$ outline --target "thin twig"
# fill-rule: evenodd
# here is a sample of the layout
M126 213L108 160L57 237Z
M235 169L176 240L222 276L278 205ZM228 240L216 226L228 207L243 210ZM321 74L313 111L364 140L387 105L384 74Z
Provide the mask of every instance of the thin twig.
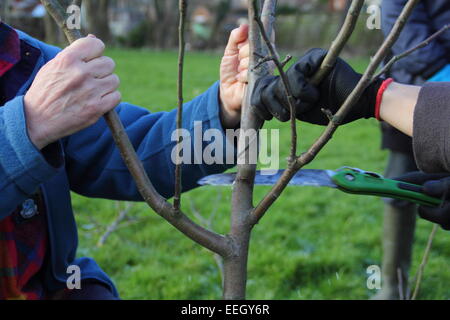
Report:
M174 203L174 207L177 212L180 210L181 201L182 183L182 168L181 159L180 152L181 154L183 136L181 134L182 123L183 103L183 73L184 67L185 45L185 25L187 5L187 0L179 0L179 13L180 17L179 24L179 47L178 70L178 99L177 122L176 124L179 137L177 145L177 162L175 168L175 180Z
M416 46L410 49L399 55L394 56L383 68L374 78L375 79L379 77L380 75L388 73L394 64L400 60L408 56L418 50L423 48L427 46L433 41L435 40L445 32L449 30L450 28L450 24L447 24L442 28L438 31Z
M393 28L375 55L361 79L353 91L348 97L342 106L333 118L323 133L316 142L312 145L308 151L300 156L297 160L297 168L300 168L312 161L315 157L330 140L335 132L351 109L361 97L364 91L370 83L377 69L387 55L394 44L398 39L408 19L416 5L421 0L408 0Z
M424 271L431 251L432 244L439 227L438 226L437 224L434 224L431 232L428 239L427 244L422 261L417 272L416 279L415 288L412 295L411 300L415 300L417 298L420 288L423 276Z
M282 80L286 95L290 111L291 140L291 144L289 160L289 166L291 166L295 160L296 156L297 144L296 113L295 112L295 103L291 87L286 74L283 68L286 64L288 60L287 58L282 64L279 59L279 55L276 50L270 39L268 34L265 29L264 25L258 12L258 7L257 0L253 0L252 4L256 13L255 16L255 20L260 30L263 39L269 51L270 56L270 60L274 62Z
M208 218L204 217L196 207L193 201L190 201L191 209L194 215L204 227L213 230L213 222L217 213L219 206L214 206L213 210ZM224 269L223 258L219 255L217 253L213 253L213 257L219 270L221 279L222 286L223 286L224 280ZM219 193L214 203L220 203L220 202L222 198L222 193Z
M99 239L97 243L97 247L99 247L103 246L108 237L115 231L117 230L120 224L126 217L133 206L133 204L128 202L126 204L124 209L120 210L119 206L119 202L116 202L118 211L119 211L117 216L115 220L108 226L105 232Z
M248 252L251 230L249 218L253 207L253 199L254 181L256 170L256 164L241 162L238 161L237 172L238 170L233 188L232 199L231 228L228 238L231 244L235 249L232 255L224 257L224 284L223 299L245 299L246 292L247 266ZM251 97L256 81L260 78L271 74L271 68L266 65L256 69L254 67L257 63L255 53L259 53L263 57L267 55L266 50L262 45L258 27L254 19L256 13L251 3L252 0L248 0L249 32L249 40L250 54L248 83L244 100L242 105L241 126L241 133L238 146L239 153L244 150L243 156L245 160L250 154L246 139L241 139L245 133L252 133L248 136L249 141L257 141L258 135L258 131L265 122L257 115L255 108L252 108L251 101ZM266 17L274 16L277 0L265 0L263 8L263 16ZM265 30L271 30L273 27L273 19L265 19L266 24Z
M272 61L273 61L273 60L272 56L267 56L259 59L257 64L252 68L252 72L253 71L257 69L267 62Z
M352 34L355 28L363 6L366 0L353 0L350 7L345 19L343 26L340 30L336 38L332 43L327 55L318 71L311 80L313 84L318 85L325 77L334 66L339 56Z
M215 233L200 226L187 217L183 212L175 210L174 206L158 193L151 182L146 171L137 155L133 146L116 111L113 110L105 114L105 120L111 131L114 140L119 150L123 160L129 170L144 201L158 214L166 220L181 232L194 241L206 248L223 256L230 255L233 249L225 236ZM71 43L82 37L81 32L75 29L69 29L66 24L66 16L65 12L57 0L40 0L66 35L70 43Z
M399 295L399 299L401 300L405 300L404 290L403 285L403 277L401 268L397 268L398 287Z
M41 0L41 2L49 13L54 19L58 25L64 32L70 43L71 43L82 37L81 31L75 28L71 29L67 27L67 19L66 10L62 7L58 1L52 0Z
M72 3L74 5L78 6L80 9L82 5L82 0L73 0Z
M338 57L354 30L364 2L363 0L353 0L341 30L333 42L331 47L319 70L317 75L313 77L313 83L319 83L326 76L336 61ZM290 166L269 192L262 200L252 212L252 221L254 225L262 218L269 208L278 198L286 187L293 176L299 169L292 166Z

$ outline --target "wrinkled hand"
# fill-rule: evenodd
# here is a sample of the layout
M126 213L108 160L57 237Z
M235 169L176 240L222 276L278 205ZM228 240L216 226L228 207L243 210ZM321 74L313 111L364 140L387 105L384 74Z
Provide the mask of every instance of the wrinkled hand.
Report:
M321 108L331 111L334 115L355 88L362 76L356 72L343 59L338 59L335 65L319 86L315 86L310 83L310 79L316 73L327 53L324 49L312 49L297 61L286 73L295 101L296 119L319 125L327 125L330 121ZM277 76L269 76L259 80L252 96L252 105L257 108L259 115L265 120L270 120L274 117L283 122L290 120L290 109L282 80ZM367 88L360 99L343 121L344 124L363 118L370 118L375 116L376 95L384 79L379 79Z
M248 25L243 25L232 31L220 67L220 97L222 106L221 111L222 120L224 127L233 128L239 124L242 104L248 80L248 76L249 58Z
M24 99L28 133L32 142L40 149L64 137L77 132L97 122L99 118L119 104L121 100L121 95L117 90L119 86L119 77L114 74L115 64L113 60L103 55L105 46L101 40L91 35L78 40L61 52L41 69L37 75L31 87L26 94Z
M423 192L428 195L437 198L444 199L443 204L439 207L419 206L419 213L420 217L431 222L441 225L442 228L446 230L450 230L450 173L436 174L428 174L421 172L412 172L400 177L393 179L423 186Z

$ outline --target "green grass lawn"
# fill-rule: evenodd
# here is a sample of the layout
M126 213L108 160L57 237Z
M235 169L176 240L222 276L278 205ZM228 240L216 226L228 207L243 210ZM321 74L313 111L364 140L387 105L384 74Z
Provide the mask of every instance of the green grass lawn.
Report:
M303 188L289 187L254 230L250 249L247 298L252 299L366 299L376 292L366 289L366 268L370 265L381 264L382 201L378 198L347 195L333 189ZM97 241L118 212L117 203L105 200L89 199L74 195L73 202L80 233L79 256L93 256L115 282L123 299L221 299L221 275L212 254L186 238L143 204L134 205L129 214L129 219L107 239L103 247L96 247ZM177 57L176 53L140 51L111 50L108 54L116 60L124 100L147 108L152 111L170 110L176 106ZM377 121L361 121L340 129L332 141L308 168L335 169L345 165L383 173L387 153L379 150L380 136ZM450 299L448 262L450 257L450 234L440 230L435 240L422 284L421 299ZM229 227L231 188L204 187L185 194L183 198L183 208L193 219L192 210L197 209L207 217L214 212L213 229L225 234ZM185 95L187 100L200 94L218 79L219 56L210 54L188 53L186 62ZM419 220L415 242L413 273L417 271L432 224ZM299 147L302 151L320 134L321 128L299 123ZM287 157L290 133L288 125L272 122L265 127L281 129L281 159ZM257 187L254 199L259 200L269 189L265 187ZM364 60L356 60L357 69L364 68Z

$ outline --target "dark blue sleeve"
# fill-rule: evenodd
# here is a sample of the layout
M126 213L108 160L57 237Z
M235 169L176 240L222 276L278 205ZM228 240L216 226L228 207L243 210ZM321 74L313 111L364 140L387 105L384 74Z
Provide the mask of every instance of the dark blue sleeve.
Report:
M427 79L443 68L448 62L445 48L437 41L433 41L427 46L417 51L401 60L396 63L395 69L401 69L414 76L421 76L425 79ZM392 49L393 55L398 55L412 48L432 35L435 31L426 8L423 2L419 2L414 10L397 42ZM407 0L383 0L382 7L382 27L385 37L391 31Z
M38 189L39 185L51 178L63 169L64 163L62 148L59 142L50 145L41 152L34 145L31 141L28 135L23 100L23 96L18 96L0 108L0 216L0 220L4 218L8 215L21 203L30 195Z
M0 220L12 213L14 209L32 194L37 191L40 185L64 170L64 162L63 149L60 142L53 143L42 150L38 150L29 138L24 108L23 95L26 87L34 80L30 78L18 95L0 108ZM20 37L35 47L40 49L42 54L35 72L45 63L50 60L58 53L60 49L47 45L32 38L22 32L18 31Z
M72 190L86 196L120 200L141 201L137 188L116 147L105 122L102 118L98 123L64 140L66 160L66 168ZM171 136L176 127L176 110L169 112L149 113L146 109L123 103L116 109L131 140L153 184L159 193L168 198L173 196L174 186L174 165L171 156L175 144ZM183 120L183 127L189 132L191 139L189 143L194 149L194 131L200 130L201 134L209 129L215 129L221 137L225 136L219 117L219 84L217 83L206 92L192 101L184 105ZM182 186L184 192L197 186L197 180L206 175L222 172L232 166L219 163L210 165L204 164L183 164ZM226 150L235 152L231 144L223 143L223 162L225 164ZM202 142L200 147L202 153L208 143Z

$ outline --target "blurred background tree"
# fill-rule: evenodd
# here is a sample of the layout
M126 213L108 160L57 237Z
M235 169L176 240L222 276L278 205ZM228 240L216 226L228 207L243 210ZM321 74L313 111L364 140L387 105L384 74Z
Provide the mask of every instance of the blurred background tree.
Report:
M109 9L113 1L109 0L84 0L83 3L85 7L85 14L87 29L88 32L94 34L99 38L108 43L111 39L111 35L109 23Z
M177 47L178 0L84 0L82 10L82 24L85 32L93 33L111 45L129 47L146 47L158 49L173 49ZM342 21L350 1L346 0L280 0L277 18L277 44L283 50L288 50L294 54L298 54L312 47L326 47L334 37ZM221 50L226 43L228 33L241 23L247 22L246 0L190 0L188 16L188 50ZM11 25L47 42L57 44L64 44L64 39L53 21L46 16L45 11L38 0L2 0L0 9L3 19ZM369 55L379 44L382 38L381 32L367 30L365 26L364 14L359 22L360 25L351 40L346 55ZM380 3L380 0L367 0L367 5ZM71 0L62 0L66 5Z

